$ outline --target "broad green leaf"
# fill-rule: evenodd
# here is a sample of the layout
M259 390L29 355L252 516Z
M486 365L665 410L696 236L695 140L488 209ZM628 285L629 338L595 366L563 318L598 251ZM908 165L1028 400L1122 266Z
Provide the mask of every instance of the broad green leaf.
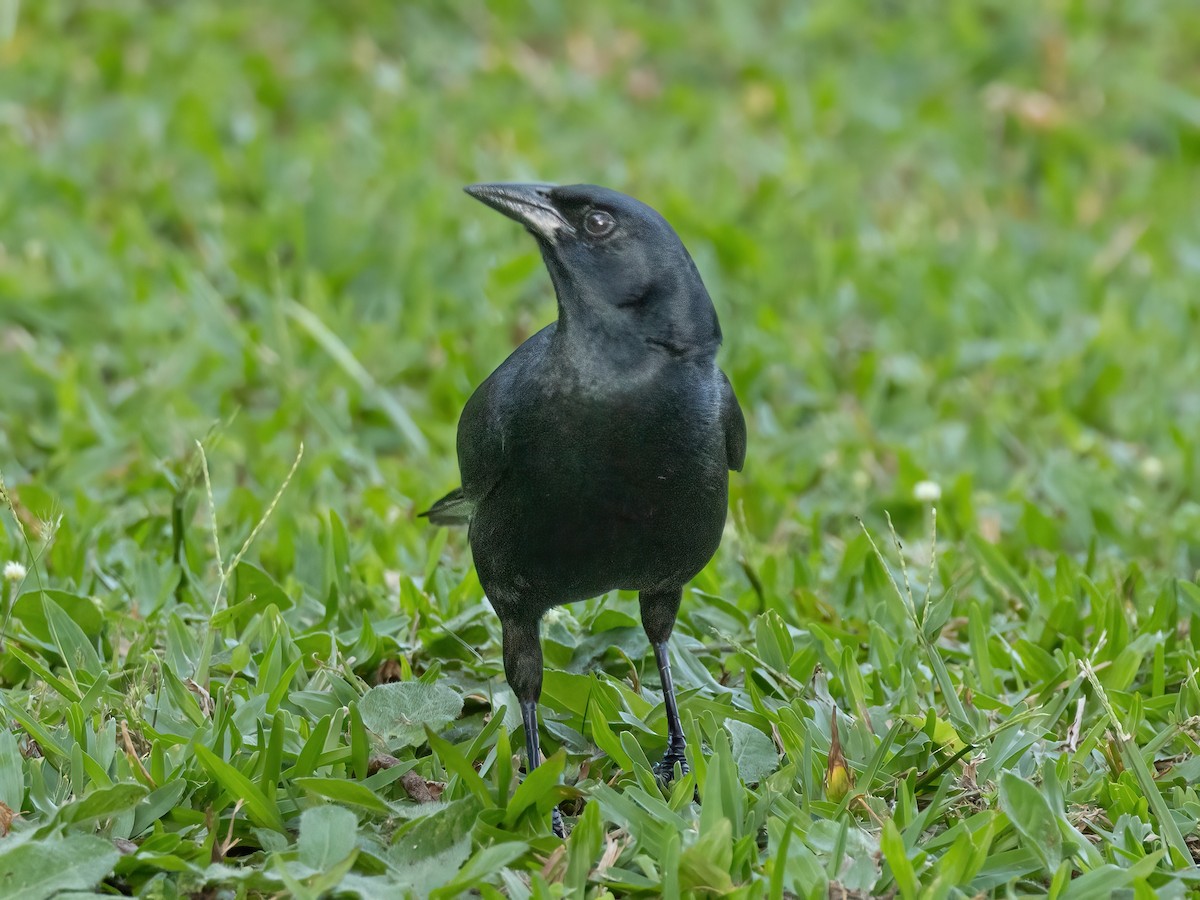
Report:
M514 793L505 811L505 825L510 828L525 810L534 806L541 811L548 811L558 800L552 790L560 781L566 760L565 750L560 750L534 768L525 778Z
M130 830L131 837L137 837L178 804L189 786L182 778L170 781L148 794L135 810L134 823Z
M66 611L47 595L43 593L42 604L52 642L57 648L68 671L73 673L77 668L94 676L100 675L102 664L94 646L82 629Z
M1188 845L1150 769L1142 755L1142 752L1133 741L1117 735L1117 739L1122 758L1133 773L1153 812L1167 844L1173 853L1176 865L1184 866L1192 858Z
M0 882L5 900L43 900L63 891L90 889L111 872L120 855L110 841L88 835L74 834L60 840L40 840L21 844L6 852L0 842Z
M782 900L789 859L788 851L796 826L795 820L789 820L782 826L782 837L779 836L780 819L772 819L768 826L768 838L771 848L769 869L770 879L768 890L769 900Z
M1045 867L1047 874L1052 875L1062 861L1062 836L1056 818L1042 793L1028 781L1010 771L1006 771L1000 776L999 805L1024 839L1024 845L1038 855Z
M140 783L124 782L93 790L79 799L60 807L54 818L57 824L78 824L107 818L134 808L147 796L149 790Z
M344 860L355 849L358 825L358 820L354 813L342 807L327 804L306 809L301 815L298 848L300 861L315 870L325 872Z
M242 560L233 573L233 596L231 604L212 617L213 628L221 628L230 623L240 627L272 605L281 611L293 607L293 601L270 575L255 565Z
M645 809L633 800L626 792L616 790L606 784L600 783L593 788L590 802L598 803L605 818L627 829L634 839L652 855L657 856L663 853L667 837L673 834L677 835L677 829L671 826L665 826Z
M479 814L485 807L478 799L472 796L446 804L427 804L416 808L427 812L402 825L394 836L388 859L394 864L406 864L418 861L470 835Z
M683 890L702 891L720 894L731 891L734 887L729 870L732 860L732 825L728 819L721 818L692 845L683 850L679 864L680 886Z
M621 769L629 772L633 767L633 761L623 748L619 739L609 724L598 704L592 704L589 710L588 721L591 731L592 738L598 748L614 760Z
M1101 900L1112 897L1115 892L1136 881L1150 877L1158 864L1167 854L1166 848L1147 855L1134 864L1123 867L1110 864L1102 865L1071 880L1061 895L1062 900Z
M426 736L431 748L444 767L458 777L463 785L476 797L485 804L491 805L494 801L487 785L474 767L472 761L468 759L450 743L441 739L431 731L427 731Z
M890 868L897 887L904 900L915 900L918 893L918 883L914 869L910 860L902 837L893 819L887 819L884 824L880 840L880 848Z
M285 831L284 823L273 797L269 798L234 766L219 757L206 747L200 744L194 744L194 750L200 762L221 785L223 789L236 798L243 800L248 814L258 825L278 831Z
M461 868L452 882L432 892L430 898L450 898L459 896L483 879L490 879L502 869L525 854L529 846L521 842L506 842L479 849Z
M659 868L661 875L661 896L667 900L678 900L682 896L681 885L681 875L682 871L681 860L682 853L680 835L673 831L666 835L663 841L663 850L658 858Z
M809 827L804 837L804 843L832 866L837 861L837 868L830 873L831 880L836 879L844 888L870 893L879 879L879 843L874 836L844 819L840 823L830 819L819 819Z
M390 873L393 879L393 892L396 885L414 889L418 892L417 896L424 896L456 877L471 854L471 840L467 835L440 846L435 851L416 859L392 863ZM384 894L384 898L395 894Z
M568 839L567 870L564 880L564 886L575 895L582 895L586 892L588 876L594 863L597 859L604 843L604 829L600 814L599 804L587 803L582 814L576 823Z
M332 715L324 715L316 722L297 757L295 765L289 775L302 777L311 775L317 767L320 757L326 748L326 743L331 729Z
M775 610L769 610L755 621L755 649L761 659L778 672L786 672L794 650L794 643L786 624Z
M43 602L48 600L65 612L87 637L94 640L100 636L103 630L103 615L96 602L90 598L58 590L48 589L44 591L26 591L14 600L11 612L12 618L22 623L31 635L47 643L52 642L51 629Z
M370 745L368 736L357 704L350 704L349 709L349 720L348 727L350 739L351 751L352 772L356 778L362 780L368 778L369 768Z
M758 783L778 767L779 759L775 746L771 739L753 726L735 719L726 718L723 725L730 735L732 744L732 755L742 781L749 785Z
M817 857L802 841L796 830L797 823L795 819L785 822L771 816L767 821L771 866L769 893L770 900L782 900L786 897L785 888L803 898L825 898L828 893L828 878Z
M12 731L6 728L0 731L0 801L16 812L21 812L25 791L23 767L23 759L19 751L17 741Z
M462 710L462 697L452 689L444 685L411 681L377 685L369 690L359 702L358 708L365 726L380 737L394 750L424 743L426 727L437 731L458 717Z
M83 699L84 694L74 683L60 678L52 672L50 668L38 658L25 652L14 643L9 643L5 648L5 653L14 658L36 675L42 681L49 685L63 697L69 700L79 701Z
M365 785L350 780L327 777L310 776L295 779L293 783L299 788L311 794L340 803L356 806L381 815L392 815L393 808Z

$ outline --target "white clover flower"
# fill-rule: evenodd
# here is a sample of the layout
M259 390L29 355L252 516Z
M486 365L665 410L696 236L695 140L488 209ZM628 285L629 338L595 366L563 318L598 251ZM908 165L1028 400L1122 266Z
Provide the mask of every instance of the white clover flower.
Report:
M914 485L913 491L913 495L916 500L921 502L932 503L937 501L941 498L942 490L938 483L930 480L922 480Z
M16 561L9 561L4 565L3 574L4 579L13 582L18 582L24 579L27 573L26 567L22 564Z

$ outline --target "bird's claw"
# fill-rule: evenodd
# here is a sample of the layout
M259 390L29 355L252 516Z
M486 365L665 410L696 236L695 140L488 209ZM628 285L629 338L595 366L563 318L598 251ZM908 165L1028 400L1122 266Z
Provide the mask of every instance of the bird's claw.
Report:
M665 791L674 780L674 767L677 762L680 767L680 777L685 776L690 772L690 768L682 754L675 755L668 752L662 760L652 766L652 770L656 780ZM698 787L695 785L693 795L694 802L700 802Z
M566 837L563 818L559 809L556 806L552 811L552 830L555 836L561 839Z
M677 762L679 764L681 776L688 774L690 769L686 760L682 754L673 754L669 752L661 760L653 765L653 773L657 780L667 785L674 779L674 769Z

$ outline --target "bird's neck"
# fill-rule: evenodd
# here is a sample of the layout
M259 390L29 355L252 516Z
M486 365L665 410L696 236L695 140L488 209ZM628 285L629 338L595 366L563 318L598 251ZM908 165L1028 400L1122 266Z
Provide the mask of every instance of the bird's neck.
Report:
M618 315L589 315L585 312L563 310L560 305L560 318L552 341L557 355L564 364L577 371L585 378L589 375L637 379L672 366L686 364L712 365L720 339L701 342L687 341L678 329L661 329L646 330L620 310L614 310Z
M661 282L655 285L653 294L628 299L621 305L604 295L593 296L574 285L566 286L555 282L559 313L555 341L571 357L579 359L592 358L615 367L641 367L665 359L710 361L714 359L722 337L715 311L705 288L697 278L695 284L685 283L664 286ZM564 302L564 294L571 299Z
M617 329L594 324L586 326L577 318L566 320L561 314L553 341L561 359L582 373L621 372L637 372L653 365L657 361L652 350L638 335Z

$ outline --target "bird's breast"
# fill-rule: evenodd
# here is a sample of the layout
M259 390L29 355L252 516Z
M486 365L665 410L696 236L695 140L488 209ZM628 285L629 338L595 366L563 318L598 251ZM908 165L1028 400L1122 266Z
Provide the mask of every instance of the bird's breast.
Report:
M569 521L589 532L619 531L632 523L658 523L667 528L679 527L675 519L705 513L724 515L726 477L722 438L715 419L703 405L690 405L670 396L649 399L627 394L563 405L539 417L522 457L525 483L536 485L542 507L555 510L556 521Z
M673 378L579 390L565 389L563 379L555 379L551 390L530 382L506 418L504 438L506 464L504 475L477 507L472 524L472 545L484 587L491 596L504 585L520 583L550 604L590 596L616 588L638 589L686 582L710 559L719 542L727 510L727 468L716 386L695 378Z

